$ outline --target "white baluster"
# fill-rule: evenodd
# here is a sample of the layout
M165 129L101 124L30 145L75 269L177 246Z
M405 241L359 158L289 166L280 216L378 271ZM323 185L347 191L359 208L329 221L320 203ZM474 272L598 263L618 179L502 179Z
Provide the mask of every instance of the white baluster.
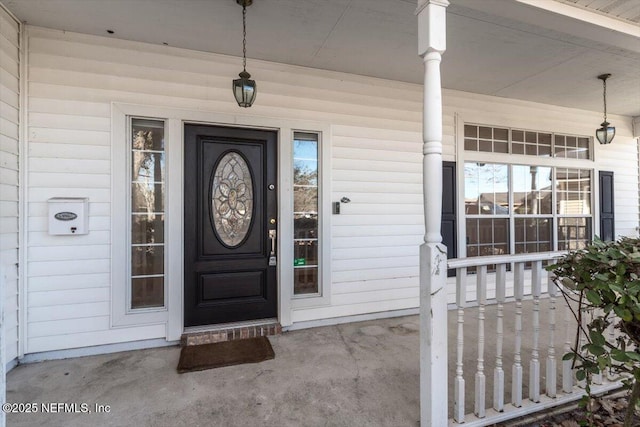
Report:
M571 347L573 335L575 331L573 327L574 323L572 321L573 317L571 307L567 304L565 307L565 336L564 351L562 365L562 389L564 393L572 393L573 389L574 381L572 366L573 362L572 359L564 360L564 355L571 352ZM571 290L564 288L563 291L571 294Z
M529 398L534 402L540 402L540 372L539 349L540 319L540 306L541 284L541 271L542 273L541 261L534 261L531 266L532 272L532 285L533 307L533 334L532 357L530 361L529 390Z
M501 413L504 409L504 380L503 359L502 355L503 351L503 344L504 328L503 324L504 312L504 304L506 296L506 264L497 265L496 278L497 323L496 352L496 364L494 370L494 385L493 408Z
M453 418L458 423L464 423L465 407L465 381L463 375L464 323L464 311L466 304L466 290L467 268L459 268L456 272L456 304L458 308L457 325L457 348L456 371L456 375L454 383L454 411Z
M556 302L558 290L557 287L551 278L552 277L550 273L547 287L550 299L549 302L549 337L548 354L546 364L546 395L552 398L555 398L557 393L557 387L556 376L557 364L555 352L555 344L556 316Z
M486 287L487 265L477 267L477 290L478 312L478 347L477 370L475 377L475 402L474 413L477 417L481 418L485 417L486 406L485 401L486 378L484 372L484 346L485 338L484 327L486 299Z
M524 293L524 263L514 263L514 281L515 313L515 346L514 361L512 371L512 404L517 407L522 407L522 384L523 370L521 356L522 326L522 301Z

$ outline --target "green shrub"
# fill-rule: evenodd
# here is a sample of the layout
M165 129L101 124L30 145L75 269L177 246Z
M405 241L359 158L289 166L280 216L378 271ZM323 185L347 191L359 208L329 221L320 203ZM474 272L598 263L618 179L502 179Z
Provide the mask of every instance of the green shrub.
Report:
M624 237L615 242L595 241L585 249L568 253L555 264L546 268L555 275L554 280L561 290L575 317L578 325L575 342L571 352L564 355L564 360L573 360L577 379L586 381L586 390L589 395L593 375L609 372L623 375L625 385L632 390L624 426L631 426L635 406L640 402L640 239ZM613 340L606 330L612 325L621 332ZM579 333L583 333L586 343L579 348Z

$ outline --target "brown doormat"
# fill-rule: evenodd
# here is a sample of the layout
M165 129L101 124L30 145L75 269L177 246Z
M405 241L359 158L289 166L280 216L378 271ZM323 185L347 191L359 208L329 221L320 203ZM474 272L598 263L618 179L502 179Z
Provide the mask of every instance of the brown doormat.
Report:
M267 337L258 337L249 339L235 340L217 343L198 345L186 346L182 348L179 363L177 369L179 373L204 370L220 367L249 363L256 363L274 358L275 354L271 345Z

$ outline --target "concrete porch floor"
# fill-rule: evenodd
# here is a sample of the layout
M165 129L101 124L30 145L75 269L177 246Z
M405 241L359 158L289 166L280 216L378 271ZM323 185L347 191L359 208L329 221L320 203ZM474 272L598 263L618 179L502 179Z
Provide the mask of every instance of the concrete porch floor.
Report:
M276 354L275 359L257 364L242 365L184 374L176 373L180 349L176 347L134 351L17 366L7 376L7 402L49 402L87 403L93 412L95 404L110 406L109 413L67 413L7 414L7 426L272 426L419 426L419 365L418 316L403 317L344 324L289 332L269 338ZM471 411L473 376L476 366L477 330L476 309L467 309L465 332L465 372L467 384L467 412ZM485 369L488 394L492 389L493 363L495 344L495 305L487 309ZM455 372L455 311L449 311L449 377ZM513 352L513 304L507 304L505 314L505 352ZM541 341L541 361L546 357L547 329L543 323ZM524 336L523 345L526 383L530 340ZM511 358L505 358L506 389L510 390ZM557 341L557 359L562 357L561 343L565 337L563 332ZM530 303L526 303L524 326L530 324ZM559 309L558 321L564 318ZM559 300L558 308L565 304ZM547 302L543 301L543 314Z

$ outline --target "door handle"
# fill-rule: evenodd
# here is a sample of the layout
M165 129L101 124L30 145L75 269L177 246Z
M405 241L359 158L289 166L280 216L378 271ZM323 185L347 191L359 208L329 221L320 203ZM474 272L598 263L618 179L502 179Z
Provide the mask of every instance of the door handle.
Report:
M275 256L275 244L276 234L276 230L268 230L268 238L270 239L271 245L271 249L270 256Z
M277 264L276 251L276 230L274 229L272 230L268 230L268 238L270 239L271 247L270 255L269 260L269 266L276 266Z

